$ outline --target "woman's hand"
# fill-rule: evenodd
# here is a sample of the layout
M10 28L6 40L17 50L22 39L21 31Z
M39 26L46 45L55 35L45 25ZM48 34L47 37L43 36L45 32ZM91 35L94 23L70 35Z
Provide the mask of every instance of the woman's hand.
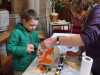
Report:
M43 43L46 48L49 48L53 46L57 43L57 39L53 38L49 38L45 40L44 41Z

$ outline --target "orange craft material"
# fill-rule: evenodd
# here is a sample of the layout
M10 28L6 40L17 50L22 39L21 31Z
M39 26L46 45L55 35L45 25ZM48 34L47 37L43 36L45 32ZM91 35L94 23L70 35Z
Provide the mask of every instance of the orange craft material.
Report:
M38 68L41 72L45 72L47 70L46 67L46 66L40 64L39 66L38 64Z
M53 63L51 55L53 51L53 48L48 48L47 51L44 52L39 59L40 59L39 62L39 64L52 64Z

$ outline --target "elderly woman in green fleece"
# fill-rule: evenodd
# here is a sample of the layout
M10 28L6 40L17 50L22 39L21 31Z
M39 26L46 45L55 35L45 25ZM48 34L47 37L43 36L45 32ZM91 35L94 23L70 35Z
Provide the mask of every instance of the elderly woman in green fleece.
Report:
M40 40L38 36L38 34L35 30L38 24L38 21L36 17L36 12L34 10L30 9L26 11L21 15L21 19L22 23L18 23L15 28L12 32L8 40L7 47L8 53L12 54L13 56L13 60L14 74L17 75L21 75L23 71L27 68L31 61L35 59L36 55L36 50L33 48L37 48L39 44Z

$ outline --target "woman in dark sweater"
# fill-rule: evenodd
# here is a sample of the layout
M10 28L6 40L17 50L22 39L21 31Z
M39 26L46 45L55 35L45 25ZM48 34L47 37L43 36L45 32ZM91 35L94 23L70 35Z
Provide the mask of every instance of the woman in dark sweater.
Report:
M70 34L70 36L65 36L59 37L59 40L60 44L70 46L85 46L86 51L86 55L92 57L94 61L92 68L92 71L93 75L100 75L100 0L93 0L96 1L96 5L91 9L89 15L85 24L86 24L86 26L81 34L74 34L76 35ZM48 38L53 40L50 42L52 42L51 45L55 45L57 43L56 38L57 37L53 38ZM47 40L49 39L45 40L46 43L49 41Z

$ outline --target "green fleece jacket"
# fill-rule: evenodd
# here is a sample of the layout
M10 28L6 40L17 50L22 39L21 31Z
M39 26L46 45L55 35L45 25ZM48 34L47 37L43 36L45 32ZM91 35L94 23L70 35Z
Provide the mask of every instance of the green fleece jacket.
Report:
M28 53L27 48L27 44L31 43L36 47L38 47L40 41L38 35L38 33L34 31L30 34L25 27L21 24L17 24L17 26L12 32L8 40L7 45L7 50L9 54L10 52L13 56L13 62L14 70L19 71L23 71L28 67L32 60L34 60L34 59L36 56L36 51L35 51L30 54Z

